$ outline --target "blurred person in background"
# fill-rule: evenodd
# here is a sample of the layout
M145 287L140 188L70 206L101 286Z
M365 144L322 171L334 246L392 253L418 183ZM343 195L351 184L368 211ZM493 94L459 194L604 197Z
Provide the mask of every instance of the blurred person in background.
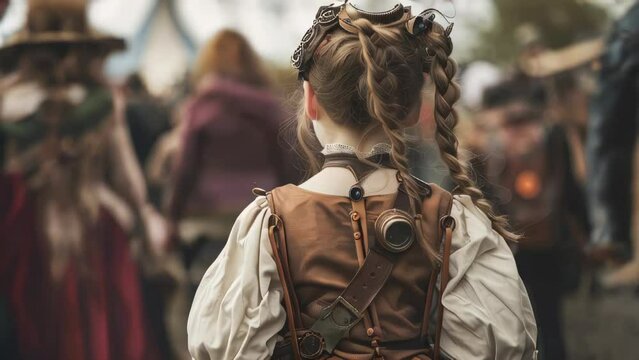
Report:
M172 176L176 161L180 150L183 127L186 110L189 104L189 97L192 92L191 79L191 74L185 73L183 77L174 85L170 91L170 98L164 99L168 113L170 129L162 134L154 143L153 147L147 155L145 166L145 171L150 191L154 195L154 200L164 208L168 207L168 203L171 201L172 181Z
M9 327L0 333L4 337L10 337L14 348L0 354L1 358L46 359L157 359L156 347L149 333L139 287L138 271L130 252L128 231L136 226L135 219L139 219L154 251L161 254L165 238L162 219L147 202L144 180L128 137L123 94L109 90L102 74L103 62L110 52L124 48L123 40L96 33L87 25L86 4L79 0L30 0L26 26L0 48L0 64L14 66L15 81L0 94L0 135L3 152L0 164L0 300L2 313L7 314Z
M8 299L3 298L0 294L0 355L9 358L18 358L18 350L16 344L15 334L12 334L13 330L12 320L9 313ZM9 86L5 77L5 71L7 70L0 66L0 95L4 92L5 87ZM8 0L0 0L0 21L2 20L7 8L9 4ZM4 147L5 145L2 136L0 136L0 159L4 157Z
M637 220L637 210L633 208L633 199L636 199L639 179L633 175L637 169L633 165L636 153L637 125L639 118L637 97L639 89L639 3L635 3L623 17L615 24L606 44L605 52L601 60L601 69L598 89L592 100L587 146L589 207L593 229L591 237L594 252L611 253L614 257L624 259L635 258L624 267L604 278L604 286L632 285L639 285L639 247L635 246L633 257L632 241L633 219Z
M172 193L168 211L174 234L187 243L185 254L186 263L195 289L209 264L214 260L225 245L234 220L244 207L252 200L253 196L248 190L256 186L271 188L291 181L290 163L284 151L278 144L278 133L285 116L279 102L270 89L269 78L261 60L244 37L234 30L221 30L201 50L193 72L194 91L185 109L182 121L182 138L174 170Z
M564 129L570 148L574 173L576 179L581 187L585 186L586 180L586 170L585 147L589 113L590 97L595 87L590 75L586 72L576 70L558 74L549 79L550 105L551 116Z
M128 76L124 85L127 101L126 118L133 145L138 162L144 166L147 162L154 146L160 137L166 132L171 129L170 112L168 108L163 103L161 99L157 98L150 93L143 79L139 73L135 73Z
M170 106L169 108L161 99L152 95L148 90L144 80L139 73L135 73L128 76L124 85L127 100L126 113L126 118L128 127L136 157L139 163L142 167L146 168L152 156L153 149L163 136L172 129ZM149 192L149 198L154 206L162 206L162 190L153 186L147 181L147 188Z
M162 349L171 348L163 352L167 354L172 353L175 359L189 358L186 342L186 334L184 330L191 301L190 290L190 282L179 249L175 249L162 257L161 261L145 261L145 303L147 304L158 340L166 339L166 344L160 344ZM172 188L171 178L174 166L181 142L182 127L185 109L190 86L190 77L186 75L172 87L169 99L163 99L164 106L169 112L170 123L171 129L163 134L153 142L153 147L147 155L145 164L148 189L153 202L164 207L169 199ZM160 129L152 124L151 128Z
M548 360L566 359L562 321L561 300L564 294L577 288L580 274L580 250L573 224L577 224L583 229L586 223L584 195L573 171L572 158L565 131L562 126L545 122L546 96L544 88L539 84L527 78L518 77L487 88L483 100L484 108L498 119L495 139L498 144L486 158L485 169L490 188L489 192L503 213L509 217L514 229L523 235L516 248L515 255L519 271L529 291L540 330L541 358Z
M458 128L456 132L461 144L467 151L465 155L470 166L475 174L477 184L486 194L490 198L492 189L486 185L486 157L495 152L494 148L498 146L496 135L501 118L502 109L497 106L484 106L483 101L487 89L504 81L505 74L494 64L483 61L477 61L467 65L463 71L460 81L464 90L460 99L462 104L464 105L460 123L465 125Z
M548 49L520 56L518 60L518 67L524 74L539 81L546 88L548 95L548 117L562 126L566 133L571 149L575 174L582 185L586 183L586 170L585 145L589 114L590 99L596 88L595 70L598 64L597 60L603 51L603 41L599 36L573 43L558 49Z
M171 301L179 286L179 281L183 276L183 270L175 254L163 254L161 260L147 252L139 252L137 256L141 271L141 283L143 300L151 329L159 351L165 359L173 358L181 351L175 341L171 341L172 329L168 326L171 316ZM171 129L170 108L162 99L150 93L144 80L139 73L133 73L127 77L123 87L126 98L126 110L125 114L126 122L137 161L143 167L147 167L152 151L163 135ZM162 188L155 186L147 174L145 183L149 201L154 207L161 207L163 196Z
M9 1L7 0L0 0L0 20L1 20L9 4Z

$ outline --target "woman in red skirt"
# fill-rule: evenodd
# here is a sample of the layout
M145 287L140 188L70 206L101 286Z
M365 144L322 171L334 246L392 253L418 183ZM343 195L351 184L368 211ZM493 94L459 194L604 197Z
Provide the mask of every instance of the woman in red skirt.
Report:
M123 40L99 34L88 28L84 3L77 1L32 0L30 4L26 26L0 49L0 64L15 70L0 96L0 253L0 357L25 359L148 359L156 357L146 329L136 266L131 256L126 229L131 227L131 209L142 219L145 229L151 229L161 219L147 203L143 178L133 154L123 116L123 99L105 86L101 73L103 61L108 53L124 48Z

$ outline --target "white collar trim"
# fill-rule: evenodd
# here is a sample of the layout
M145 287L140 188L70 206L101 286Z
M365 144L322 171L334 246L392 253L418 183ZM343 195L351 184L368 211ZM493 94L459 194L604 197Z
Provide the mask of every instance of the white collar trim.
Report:
M336 154L339 153L354 154L361 158L366 158L378 155L385 154L389 154L391 151L391 145L387 143L379 143L374 145L369 152L363 152L359 151L354 147L350 145L335 143L325 145L321 153L324 155Z

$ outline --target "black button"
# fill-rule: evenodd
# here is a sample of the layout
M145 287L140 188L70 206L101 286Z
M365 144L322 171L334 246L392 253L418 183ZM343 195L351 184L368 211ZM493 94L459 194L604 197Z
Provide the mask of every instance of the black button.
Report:
M358 185L353 185L350 190L349 193L349 198L354 201L360 201L364 196L364 190Z

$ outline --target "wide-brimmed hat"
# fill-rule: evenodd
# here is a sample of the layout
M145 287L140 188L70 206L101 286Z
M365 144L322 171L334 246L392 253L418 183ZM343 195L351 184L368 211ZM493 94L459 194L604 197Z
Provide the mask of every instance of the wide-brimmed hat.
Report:
M98 32L89 26L86 13L86 0L29 0L29 7L25 26L13 36L9 37L5 44L0 48L0 67L5 67L16 60L22 50L32 47L45 46L90 46L98 48L107 52L125 49L125 43L123 39Z
M549 50L530 56L523 57L519 59L519 64L523 72L527 75L536 78L542 78L552 76L560 73L578 68L596 60L603 54L604 48L604 38L596 38L576 43L571 45L557 50Z

